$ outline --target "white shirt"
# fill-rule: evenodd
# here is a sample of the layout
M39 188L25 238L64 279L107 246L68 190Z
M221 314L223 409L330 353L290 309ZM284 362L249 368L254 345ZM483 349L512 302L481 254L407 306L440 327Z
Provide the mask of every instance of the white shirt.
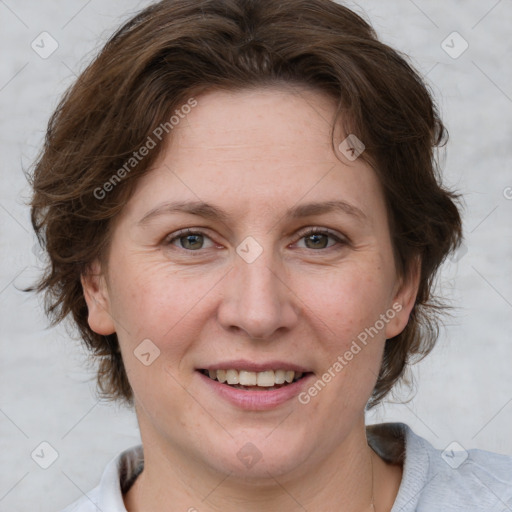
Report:
M498 454L477 449L462 451L462 447L456 445L443 452L433 447L428 441L417 435L405 423L386 423L367 426L368 443L386 461L403 463L403 474L400 488L391 512L512 512L512 456ZM143 467L143 454L142 445L137 445L120 453L108 463L98 486L66 508L61 512L126 512L122 493L127 491Z

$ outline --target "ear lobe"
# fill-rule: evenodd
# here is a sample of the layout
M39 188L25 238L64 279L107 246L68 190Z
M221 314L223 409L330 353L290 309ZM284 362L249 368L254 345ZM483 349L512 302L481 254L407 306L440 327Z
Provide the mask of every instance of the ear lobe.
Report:
M105 278L101 270L101 265L96 259L87 269L85 273L81 275L81 282L85 300L88 308L88 322L91 329L98 334L103 335L108 335L116 332L114 323L111 314L111 308L107 285Z
M399 286L392 303L392 308L396 313L386 326L385 334L387 339L393 338L402 332L405 328L409 320L410 314L415 304L419 286L421 274L421 258L417 256L411 266L410 272L404 279L400 280Z

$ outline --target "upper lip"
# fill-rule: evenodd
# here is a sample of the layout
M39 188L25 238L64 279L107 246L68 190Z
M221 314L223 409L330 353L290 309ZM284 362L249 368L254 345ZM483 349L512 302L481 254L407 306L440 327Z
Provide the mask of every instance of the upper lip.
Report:
M261 362L250 361L241 359L237 360L224 361L199 367L197 369L214 370L226 370L230 369L241 370L256 372L261 372L269 370L290 370L304 373L311 372L311 370L303 366L288 362L276 360Z

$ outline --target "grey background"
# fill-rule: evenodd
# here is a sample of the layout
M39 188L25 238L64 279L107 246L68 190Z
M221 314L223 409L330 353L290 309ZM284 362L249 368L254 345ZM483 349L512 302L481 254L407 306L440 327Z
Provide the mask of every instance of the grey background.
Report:
M368 416L368 423L402 420L440 449L455 441L466 448L480 448L512 455L512 345L510 333L512 313L512 238L510 224L512 217L512 65L512 0L477 0L387 1L368 0L346 3L369 18L382 40L408 54L432 87L451 136L444 162L445 183L463 193L467 204L464 212L465 248L444 265L437 289L457 308L447 320L435 351L412 371L419 385L413 399L405 404L387 403ZM120 451L139 442L136 420L132 412L98 401L95 395L93 369L86 365L86 354L61 326L49 330L38 297L17 291L37 277L38 259L26 204L30 191L21 169L32 163L43 140L46 124L60 97L117 26L149 2L128 0L57 1L0 0L0 45L2 54L0 74L1 141L0 180L0 339L2 344L0 402L1 464L0 473L0 511L57 511L96 485L107 462ZM30 455L45 440L57 451L58 459L47 469L40 468ZM457 58L450 57L440 45L455 30L470 44L467 50ZM44 60L30 45L45 30L59 43L56 51ZM462 46L452 36L448 43L455 52Z

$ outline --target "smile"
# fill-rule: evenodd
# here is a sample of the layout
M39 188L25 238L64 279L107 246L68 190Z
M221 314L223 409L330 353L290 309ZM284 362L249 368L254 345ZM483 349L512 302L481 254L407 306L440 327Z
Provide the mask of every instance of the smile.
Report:
M249 359L227 360L217 362L207 366L199 364L196 368L196 373L209 392L213 393L212 397L218 397L221 401L229 403L239 409L251 411L262 411L274 409L288 402L293 405L298 396L309 384L315 377L311 367L296 364L284 359L275 359L271 361L257 361L253 358Z
M223 384L226 384L236 389L241 389L249 391L265 391L279 389L302 379L305 373L282 369L259 371L261 372L243 370L229 369L208 370L204 369L200 371L213 380Z

